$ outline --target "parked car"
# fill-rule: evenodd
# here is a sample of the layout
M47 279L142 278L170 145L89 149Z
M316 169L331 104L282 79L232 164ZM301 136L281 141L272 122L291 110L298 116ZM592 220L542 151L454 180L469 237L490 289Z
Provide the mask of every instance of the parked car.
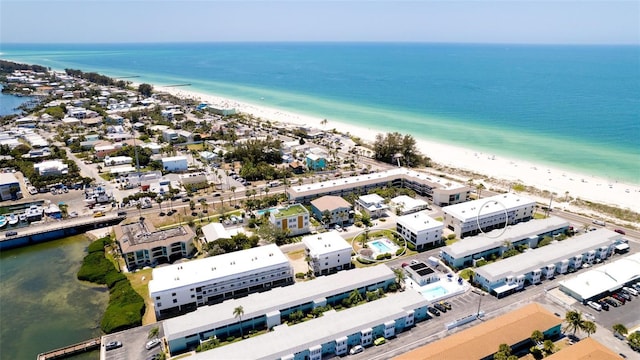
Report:
M451 304L445 301L440 301L440 304L444 306L447 310L451 310L452 308Z
M622 290L618 292L617 295L623 298L627 301L631 301L631 295L627 293L623 290Z
M153 338L155 339L152 339L145 344L145 348L148 350L160 344L161 342L161 340L157 338Z
M18 235L17 234L17 231L8 231L5 233L5 237L9 237Z
M599 220L593 220L592 223L596 225L604 226L607 224L603 221Z
M626 235L626 232L624 230L620 229L615 229L614 231L617 233L624 235Z
M599 300L597 303L601 306L603 310L608 311L610 307L609 308L609 304L605 301L603 300Z
M436 316L440 316L440 312L436 309L432 307L427 307L428 312L429 312L434 315Z
M377 346L381 345L386 343L386 339L384 337L380 337L375 340L374 341L374 345Z
M105 345L106 351L112 350L115 349L122 347L122 342L118 341L110 341Z
M593 301L588 301L587 304L590 307L598 311L600 311L602 310L602 306L599 304Z
M364 351L364 347L363 347L360 345L356 345L350 349L349 353L350 355L354 355L360 353Z
M604 298L603 301L610 305L614 307L616 307L620 306L620 303L616 300L612 298L608 297L606 298Z
M623 291L625 291L630 294L636 296L638 296L638 291L635 289L631 287L623 287Z
M448 312L447 311L447 309L442 305L438 303L437 303L433 305L436 309L444 313Z
M625 304L626 300L626 299L617 293L613 294L612 293L611 297L619 302L623 305Z
M103 212L99 211L97 213L96 211L93 215L94 218L106 216L105 215Z

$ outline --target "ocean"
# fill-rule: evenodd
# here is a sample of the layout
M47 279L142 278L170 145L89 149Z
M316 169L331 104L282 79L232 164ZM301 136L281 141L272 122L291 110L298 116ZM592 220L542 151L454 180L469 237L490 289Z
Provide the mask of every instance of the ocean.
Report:
M329 129L332 120L377 129L381 132L395 131L412 134L415 138L435 141L615 180L640 184L640 46L570 46L374 43L179 43L173 44L27 45L3 44L0 58L43 65L56 69L71 68L97 72L119 78L162 85L191 84L189 90L219 95L243 101L327 119Z

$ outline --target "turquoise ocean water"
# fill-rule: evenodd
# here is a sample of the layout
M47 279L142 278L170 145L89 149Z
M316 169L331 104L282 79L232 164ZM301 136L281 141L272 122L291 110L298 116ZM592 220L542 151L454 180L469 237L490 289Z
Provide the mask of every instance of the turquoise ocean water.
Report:
M416 137L470 148L479 151L522 159L610 179L640 183L640 46L566 46L327 43L190 43L185 44L39 45L2 45L0 57L11 60L34 63L58 69L70 68L100 72L113 77L140 76L130 80L167 85L190 83L190 90L221 95L244 101L328 119L352 124L380 130L409 133Z

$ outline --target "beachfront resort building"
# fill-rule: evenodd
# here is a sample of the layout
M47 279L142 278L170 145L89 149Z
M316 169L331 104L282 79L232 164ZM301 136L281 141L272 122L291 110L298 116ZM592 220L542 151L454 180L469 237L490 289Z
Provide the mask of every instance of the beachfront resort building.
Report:
M447 179L432 176L428 174L405 168L395 168L390 170L350 177L335 179L314 183L288 187L286 191L290 200L304 203L308 203L318 197L325 195L345 196L353 193L363 195L374 189L388 186L390 184L396 187L408 188L414 190L418 195L423 196L438 206L445 206L464 202L468 200L471 188L464 184L456 183Z
M501 257L504 252L514 247L526 246L530 248L535 248L544 237L549 237L553 238L557 235L569 232L570 225L567 221L557 217L550 217L544 219L534 220L510 226L504 229L496 229L486 234L482 234L465 238L450 245L443 247L441 251L441 258L448 266L454 269L460 269L468 267L475 266L475 262L482 259L486 260L490 260Z
M428 202L421 199L413 198L409 196L405 195L401 195L391 199L389 204L395 211L396 215L405 215L429 209Z
M294 271L287 258L275 244L268 245L163 267L155 268L152 273L152 279L149 283L149 293L154 305L157 319L169 317L193 310L200 306L221 302L225 300L244 296L250 293L263 291L275 287L293 284Z
M355 216L352 205L349 202L338 196L323 196L312 201L311 202L311 207L312 213L317 220L321 222L326 226L336 225L344 226L353 224ZM328 214L328 218L325 220L325 214Z
M172 157L162 158L162 165L164 170L171 172L176 172L187 171L188 167L188 162L186 156L176 156Z
M325 311L323 316L294 325L283 324L275 327L268 333L223 346L191 356L194 360L211 359L243 359L320 360L324 358L347 355L350 348L359 345L365 347L373 346L375 340L381 337L389 339L394 337L399 333L410 330L417 323L429 318L426 311L429 302L420 294L412 289L337 312L333 310Z
M323 233L306 236L302 238L305 248L305 255L308 256L308 264L310 268L316 276L329 274L338 271L352 268L351 258L352 246L335 231L329 231Z
M594 300L617 291L631 283L637 282L640 278L640 253L636 253L589 271L579 274L572 278L565 280L559 282L559 289L581 302L585 301Z
M384 198L377 194L369 194L361 196L357 199L355 204L355 208L361 212L368 215L370 218L375 219L380 217L384 215L386 211L390 208L385 202Z
M477 234L481 232L487 232L497 228L502 228L506 226L530 220L533 216L536 204L535 201L512 193L505 193L486 198L478 199L464 203L447 206L443 208L445 226L452 231L460 238Z
M114 226L115 235L122 257L125 261L128 270L130 271L147 266L154 266L160 264L172 262L181 258L186 258L196 251L193 242L195 234L189 226L180 226L163 230L157 230L149 220L123 225L118 225Z
M443 223L432 218L425 212L419 212L398 217L397 220L396 231L403 236L405 240L415 248L415 250L421 251L431 247L433 247L442 243Z
M0 175L0 201L13 200L17 199L22 198L22 194L21 190L20 185L16 177L13 173L6 173L2 172Z
M613 254L616 245L621 240L621 235L605 228L597 230L561 241L517 255L477 268L473 277L473 282L486 291L499 298L510 294L530 284L537 284L546 279L551 279L557 274L563 274L603 260Z
M386 289L395 282L395 274L385 264L371 267L339 272L332 275L318 277L310 281L296 283L290 286L274 288L265 292L251 294L245 297L229 300L219 304L201 307L190 313L163 321L162 325L171 354L175 355L197 347L201 341L205 341L214 336L220 339L225 339L231 336L240 336L240 326L245 335L253 330L272 329L288 320L290 314L300 311L306 314L319 307L338 305L356 289L364 296L368 292ZM234 314L234 309L243 306L244 313L240 322ZM423 314L419 312L417 319L422 319ZM258 357L248 356L253 359Z
M269 211L269 221L277 228L287 232L288 236L295 236L307 233L309 232L309 214L306 208L300 204L292 204L284 207L274 209Z
M501 344L506 344L510 346L514 354L522 350L528 349L532 346L531 333L537 330L542 332L545 338L556 340L561 334L562 319L551 312L538 303L532 303L493 319L481 322L477 325L448 336L444 338L408 352L395 358L397 360L430 360L453 359L493 359L493 355L497 352Z

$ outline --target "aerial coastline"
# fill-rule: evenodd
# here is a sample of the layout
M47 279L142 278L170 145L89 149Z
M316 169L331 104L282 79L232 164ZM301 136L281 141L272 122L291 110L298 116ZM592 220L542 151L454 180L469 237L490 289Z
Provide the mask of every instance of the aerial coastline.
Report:
M636 212L640 211L640 185L612 180L513 158L496 155L492 153L478 151L460 146L456 146L422 139L416 134L411 134L416 138L419 149L436 163L451 168L469 171L486 176L473 178L475 184L482 182L485 187L497 186L498 183L531 186L554 195L552 206L570 210L572 200L577 198L631 210ZM184 87L154 86L155 90L169 93L176 96L195 99L222 108L234 108L239 112L249 114L257 118L274 122L286 123L300 126L305 125L324 130L334 129L339 132L351 134L367 142L373 142L377 134L385 132L372 128L368 128L329 119L326 124L322 124L323 119L227 98L226 97L189 90ZM538 201L545 203L552 199L539 198Z

